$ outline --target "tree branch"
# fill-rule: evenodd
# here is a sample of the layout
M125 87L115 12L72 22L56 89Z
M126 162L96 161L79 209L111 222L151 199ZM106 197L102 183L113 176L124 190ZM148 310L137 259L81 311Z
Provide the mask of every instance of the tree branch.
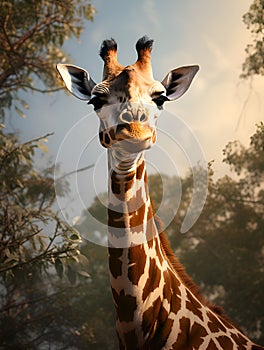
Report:
M77 173L88 170L89 169L95 166L93 165L95 164L91 164L91 165L75 170L65 174L54 180L57 181L64 179L66 177L74 174Z
M30 85L25 84L21 84L21 87L24 87L30 89L30 90L42 93L49 93L56 92L61 90L65 90L63 89L65 88L61 87L50 89L42 89L36 88Z

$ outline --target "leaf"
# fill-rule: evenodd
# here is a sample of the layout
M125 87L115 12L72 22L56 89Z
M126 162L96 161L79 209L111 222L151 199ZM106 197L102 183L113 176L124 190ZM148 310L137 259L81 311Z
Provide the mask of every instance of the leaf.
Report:
M75 216L72 220L72 225L76 225L81 218L81 216L77 215L79 216Z
M29 104L23 100L20 100L21 105L22 103L23 108L28 109L29 109Z
M63 264L61 261L61 259L56 259L55 262L55 268L57 273L60 278L64 277L63 276L64 269Z
M87 258L87 257L82 254L81 253L78 257L78 260L81 265L85 267L88 267L89 263L88 259Z
M78 273L78 274L84 277L89 278L91 277L89 273L85 271L81 270L80 270L76 272Z
M4 251L5 255L8 257L10 257L11 254L9 248L5 248Z
M23 185L19 179L16 179L16 182L20 188L24 188L24 187Z
M79 241L80 240L80 236L77 234L75 233L71 235L70 238L71 240L76 241L76 240Z
M4 260L4 264L10 263L11 262L15 262L19 261L19 258L17 254L11 254L8 258Z
M71 284L75 284L76 280L76 275L75 270L74 272L70 266L68 266L67 272L67 276Z
M36 142L36 143L39 148L46 153L48 153L48 147L46 145L39 141Z
M15 105L15 109L18 114L24 119L26 118L26 116L21 109L20 109L16 106Z

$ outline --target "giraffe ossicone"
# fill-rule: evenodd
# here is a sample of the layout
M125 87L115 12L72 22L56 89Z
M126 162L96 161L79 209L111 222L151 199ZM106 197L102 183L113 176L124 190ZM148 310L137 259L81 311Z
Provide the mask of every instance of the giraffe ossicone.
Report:
M65 64L58 64L57 68L69 91L76 97L93 105L100 122L99 136L101 144L107 149L108 159L108 226L110 282L117 315L117 333L119 341L119 348L123 350L192 350L264 349L249 340L219 309L209 304L198 292L198 288L192 281L174 255L158 220L154 214L149 194L144 154L156 141L156 122L165 102L176 100L186 92L199 68L196 64L171 70L160 83L153 78L151 63L151 53L153 41L143 36L136 44L138 57L135 63L125 67L117 61L117 45L114 39L104 41L101 47L100 55L104 62L103 81L97 84L93 81L88 72L79 67Z

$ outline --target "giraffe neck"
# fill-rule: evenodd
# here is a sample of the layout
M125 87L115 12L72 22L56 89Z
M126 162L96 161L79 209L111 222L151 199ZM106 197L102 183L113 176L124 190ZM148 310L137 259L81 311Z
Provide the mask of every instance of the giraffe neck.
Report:
M145 343L145 339L151 331L152 326L147 321L143 327L149 308L158 297L152 293L158 286L160 281L160 272L156 272L156 283L149 279L151 268L153 273L161 269L162 260L160 257L158 269L156 263L156 254L153 242L158 239L158 231L156 227L148 188L146 168L143 154L128 155L123 153L108 151L109 163L109 201L108 208L109 254L109 263L111 287L118 318L117 323L117 330L120 341L120 348L128 349L130 343L131 349L142 349ZM153 314L153 322L156 322L157 315Z
M109 245L113 247L122 248L126 248L141 244L153 238L157 233L148 187L147 179L147 175L144 157L144 153L134 154L128 154L119 150L110 150L108 155L109 163L108 218Z
M229 349L262 349L253 347L253 343L246 337L213 307L208 304L199 294L196 287L174 255L163 233L159 233L154 217L148 190L146 169L143 154L136 155L127 157L124 153L109 151L109 206L108 210L109 250L109 261L110 279L113 297L117 315L117 332L121 350L146 350L193 349L198 350L214 349L218 350Z

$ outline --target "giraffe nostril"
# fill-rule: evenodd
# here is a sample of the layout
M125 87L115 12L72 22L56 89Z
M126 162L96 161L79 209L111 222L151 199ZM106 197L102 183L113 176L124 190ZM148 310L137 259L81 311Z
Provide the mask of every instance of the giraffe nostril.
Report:
M132 114L128 112L125 112L121 114L119 118L122 123L131 123L133 120Z
M147 121L147 117L145 113L142 113L139 119L139 121L143 123L143 122Z

